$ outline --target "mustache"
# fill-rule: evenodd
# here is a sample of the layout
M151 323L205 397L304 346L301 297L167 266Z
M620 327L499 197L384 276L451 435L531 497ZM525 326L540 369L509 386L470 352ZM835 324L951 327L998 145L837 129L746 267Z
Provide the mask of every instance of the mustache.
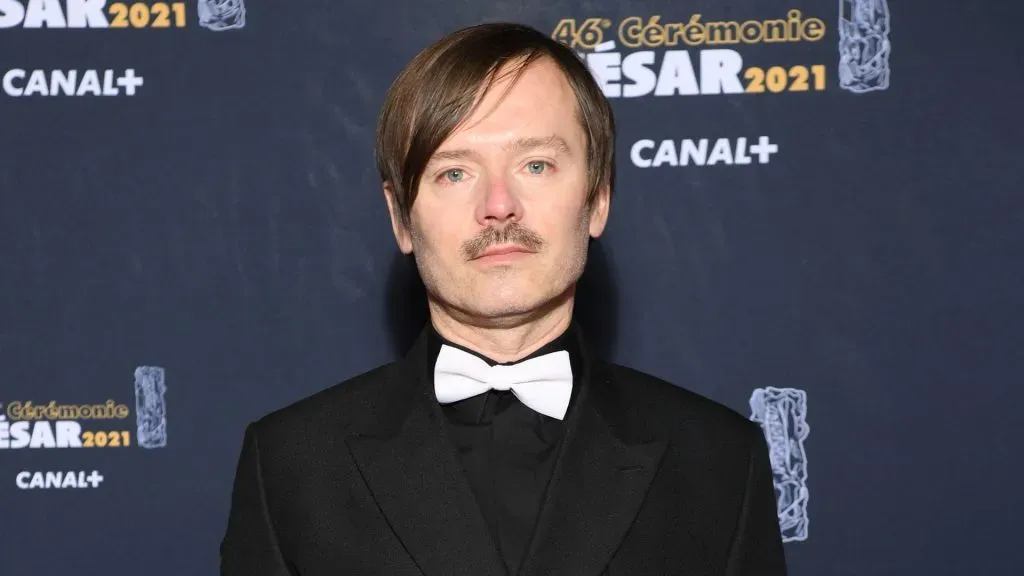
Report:
M539 252L544 245L544 241L537 233L518 223L513 222L501 228L490 227L483 230L475 237L464 242L461 249L463 257L467 260L472 260L476 258L490 246L504 244L512 244L533 252Z

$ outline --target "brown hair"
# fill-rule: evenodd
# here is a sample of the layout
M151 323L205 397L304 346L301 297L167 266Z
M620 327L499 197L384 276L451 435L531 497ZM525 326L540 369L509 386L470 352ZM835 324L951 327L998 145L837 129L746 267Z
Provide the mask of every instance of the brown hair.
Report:
M377 164L382 180L390 184L401 220L407 227L422 173L434 152L471 113L489 89L507 73L513 75L513 84L529 65L541 58L548 57L560 67L576 97L578 117L587 140L588 204L593 201L601 187L614 185L614 122L611 107L584 63L570 48L530 27L508 23L492 23L468 27L447 35L415 56L390 87L378 121L376 148Z

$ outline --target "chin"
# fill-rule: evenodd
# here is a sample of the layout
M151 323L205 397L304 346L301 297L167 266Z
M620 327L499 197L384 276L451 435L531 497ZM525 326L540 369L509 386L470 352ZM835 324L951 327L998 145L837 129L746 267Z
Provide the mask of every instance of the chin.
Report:
M472 308L482 317L495 318L513 316L519 316L529 313L537 308L542 304L539 302L531 302L527 300L519 298L513 299L500 299L491 297L490 299L483 298L477 301L477 305Z
M521 317L547 309L559 301L560 291L538 290L539 286L531 283L520 284L508 282L503 285L477 291L472 302L468 302L469 308L478 312L481 317L495 318L506 317Z
M510 286L500 288L477 290L463 299L463 309L472 315L481 318L488 318L519 317L530 313L545 305L545 299L536 294L534 290L525 291L512 291Z

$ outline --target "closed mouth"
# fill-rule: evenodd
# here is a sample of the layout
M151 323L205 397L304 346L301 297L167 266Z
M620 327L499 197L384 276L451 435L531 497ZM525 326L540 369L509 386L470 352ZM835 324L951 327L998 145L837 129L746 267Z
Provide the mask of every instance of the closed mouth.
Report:
M497 246L489 248L480 253L476 258L481 258L491 256L497 256L518 253L532 253L532 251L520 246L511 245L509 246Z

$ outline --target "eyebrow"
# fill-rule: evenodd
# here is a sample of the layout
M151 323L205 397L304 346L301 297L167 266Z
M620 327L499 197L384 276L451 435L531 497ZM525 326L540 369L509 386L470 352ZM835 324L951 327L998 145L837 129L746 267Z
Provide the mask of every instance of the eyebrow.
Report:
M503 146L504 150L516 153L523 153L542 148L551 148L562 154L569 155L571 150L565 139L557 135L552 135L548 137L538 137L518 138ZM473 157L477 154L472 149L454 149L434 152L430 160L431 162L443 160L460 160Z
M518 138L503 148L516 152L524 152L533 150L539 148L553 148L559 152L565 154L570 154L570 149L565 139L557 135L552 135L546 138L530 137L532 138Z

